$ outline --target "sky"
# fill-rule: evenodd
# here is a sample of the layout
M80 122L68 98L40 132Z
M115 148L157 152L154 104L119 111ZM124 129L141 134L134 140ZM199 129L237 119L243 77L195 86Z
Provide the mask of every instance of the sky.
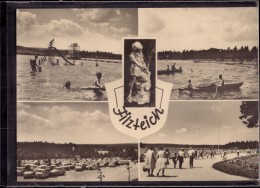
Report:
M104 144L127 143L137 143L137 140L131 137L125 135L117 131L113 126L110 120L108 109L108 103L104 102L99 102L93 103L89 102L85 103L84 102L62 103L23 103L17 102L17 141L44 141L58 143L68 143L70 142L78 144Z
M169 50L181 51L186 50L197 50L213 48L225 48L223 49L245 46L253 47L258 44L258 7L234 7L232 8L156 8L134 9L114 8L90 9L19 9L17 11L17 45L32 47L47 47L49 41L55 38L55 44L58 49L67 49L71 43L78 43L82 50L91 51L107 51L121 54L123 50L122 37L134 37L157 38L157 47L158 51Z
M236 45L239 49L242 46L248 45L250 49L255 45L258 45L258 7L252 8L240 7L238 8L163 8L153 9L155 8L139 9L138 13L139 17L138 25L140 37L153 37L157 38L157 47L158 51L169 50L175 51L208 49L212 47L226 49L229 47L233 49Z
M170 103L169 109L168 116L166 123L162 129L156 133L142 139L141 142L146 143L155 143L190 144L226 144L230 142L239 141L252 141L259 140L259 128L247 128L238 117L241 115L240 110L241 101L216 101L218 102L210 101L175 101ZM219 137L219 143L218 140L218 135Z
M27 102L27 103L17 102L17 141L45 141L57 143L72 142L78 144L91 144L95 143L99 144L114 143L137 143L136 139L125 135L114 128L110 120L108 109L108 103L104 102L69 102L65 103L61 102L57 103L33 103ZM218 144L218 135L219 137L219 144L224 144L235 141L259 140L259 128L248 128L239 120L240 112L240 101L175 101L170 103L168 115L166 123L160 131L142 139L141 142L146 143L159 143L188 144Z
M86 9L17 9L17 45L20 45L28 47L47 47L50 40L55 39L55 46L59 49L68 49L68 46L72 43L78 43L81 50L90 51L104 51L116 53L121 53L122 44L121 37L128 37L137 36L138 32L138 13L137 9L129 9L125 8L121 9L115 8L91 9L84 8Z

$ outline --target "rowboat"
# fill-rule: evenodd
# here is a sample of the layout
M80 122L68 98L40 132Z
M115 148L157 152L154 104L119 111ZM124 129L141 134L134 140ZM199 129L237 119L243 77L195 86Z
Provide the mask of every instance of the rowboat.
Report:
M170 70L159 70L157 71L158 75L163 75L163 74L167 75L177 73L182 73L182 68L178 68L180 69Z
M101 88L93 86L84 86L79 89L81 90L90 90L95 91L96 90L105 91L106 89L105 88Z
M226 84L222 86L218 86L217 92L218 90L218 92L231 91L239 90L240 88L243 84L243 82L238 82L240 83L236 83ZM212 84L211 85L202 87L198 87L192 90L189 91L196 92L216 92L216 85ZM179 88L179 92L184 92L189 90L186 88Z

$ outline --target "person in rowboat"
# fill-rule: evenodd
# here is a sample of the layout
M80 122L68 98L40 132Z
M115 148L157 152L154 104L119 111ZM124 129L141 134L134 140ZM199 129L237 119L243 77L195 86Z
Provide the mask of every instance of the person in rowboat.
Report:
M224 81L221 74L220 76L219 74L219 78L218 81L217 81L214 83L212 84L216 86L216 90L215 93L214 98L216 98L218 93L218 87L224 86Z
M177 63L174 63L171 68L172 68L172 71L175 71L176 69L176 68L175 64Z
M188 91L192 91L194 88L192 84L190 78L188 81L188 85L186 90Z
M167 71L170 71L169 65L167 65Z
M219 79L213 84L216 85L218 88L220 86L224 86L224 81L221 74L220 76L219 74Z

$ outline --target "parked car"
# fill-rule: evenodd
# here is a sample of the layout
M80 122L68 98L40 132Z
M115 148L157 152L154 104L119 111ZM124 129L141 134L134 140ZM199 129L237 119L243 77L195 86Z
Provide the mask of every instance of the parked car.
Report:
M25 171L25 167L17 167L17 176L22 176Z
M46 165L41 165L37 168L42 169L47 169L48 166Z
M35 178L37 179L41 179L48 178L50 174L50 171L46 169L42 169L41 168L37 169L37 170L35 174Z
M109 167L116 167L115 162L113 162L113 161L109 163L108 166Z
M63 175L67 172L66 171L63 167L56 167L55 169L59 171L59 173L58 171L59 175Z
M59 176L60 175L60 171L56 169L52 169L50 172L50 176L52 177Z
M83 165L79 163L77 165L76 163L75 170L76 171L83 171L84 169L83 170Z
M35 174L35 172L33 171L25 171L23 174L24 179L30 179L34 178Z

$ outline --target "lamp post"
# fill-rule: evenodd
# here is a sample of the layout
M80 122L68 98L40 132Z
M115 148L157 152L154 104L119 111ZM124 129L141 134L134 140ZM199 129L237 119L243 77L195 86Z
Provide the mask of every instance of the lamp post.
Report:
M101 167L99 165L98 167L98 174L99 174L97 178L100 180L101 183L104 177L105 177L102 173Z
M128 171L128 181L130 181L130 168L133 168L129 166L131 165L127 164L127 167L126 167Z

